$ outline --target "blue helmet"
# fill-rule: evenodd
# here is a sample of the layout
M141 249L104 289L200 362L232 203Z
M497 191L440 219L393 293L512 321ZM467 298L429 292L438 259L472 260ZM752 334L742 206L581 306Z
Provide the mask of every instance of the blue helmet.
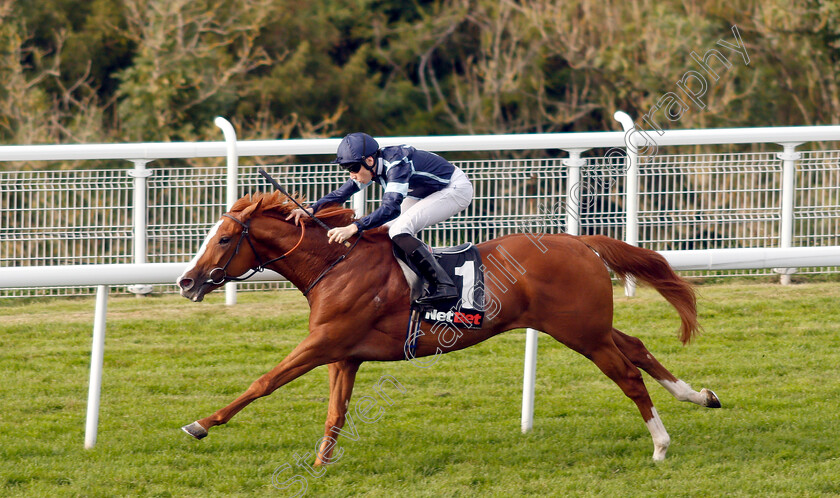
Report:
M374 138L365 133L359 132L355 132L344 137L338 147L337 152L337 156L333 163L341 164L356 163L361 162L367 157L375 155L379 149L379 145Z

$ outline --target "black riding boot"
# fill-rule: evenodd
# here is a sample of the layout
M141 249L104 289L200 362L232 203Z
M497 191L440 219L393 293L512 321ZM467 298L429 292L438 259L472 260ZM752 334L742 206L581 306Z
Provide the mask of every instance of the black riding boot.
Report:
M429 284L429 293L417 299L419 304L428 304L439 301L456 299L458 296L456 288L450 277L443 269L432 254L420 240L408 234L399 234L393 238L393 242L407 254L408 258L418 269Z

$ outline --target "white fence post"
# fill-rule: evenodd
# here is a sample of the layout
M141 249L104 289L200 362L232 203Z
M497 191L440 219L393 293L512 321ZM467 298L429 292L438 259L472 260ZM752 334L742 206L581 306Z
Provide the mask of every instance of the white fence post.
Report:
M781 214L780 241L780 247L784 248L788 248L792 246L794 226L795 184L795 174L796 160L801 159L801 154L795 151L796 146L802 144L800 143L780 143L784 148L784 152L776 154L783 162L782 187ZM773 270L781 274L780 281L781 285L789 285L791 281L791 274L796 272L796 268L777 268Z
M526 340L524 369L523 392L521 423L521 429L523 433L529 432L533 426L534 410L535 388L535 381L538 339L538 331L530 328L526 329Z
M566 200L564 212L565 216L566 232L572 235L579 235L580 229L581 202L583 195L583 190L581 184L581 167L586 164L586 160L581 158L581 153L589 149L581 148L565 149L571 157L563 160L563 165L568 168L566 188ZM538 346L538 337L539 331L529 328L526 331L526 342L524 364L523 393L521 427L523 434L528 432L533 428L536 366Z
M580 235L581 206L584 194L584 190L581 184L581 168L586 164L586 160L581 158L581 153L589 149L564 149L569 153L570 157L563 160L562 164L568 168L566 190L565 216L566 224L566 233L573 235Z
M586 160L581 158L581 153L589 149L581 148L565 149L571 157L563 160L563 165L568 168L566 188L566 200L564 212L565 216L566 232L572 235L579 235L580 231L581 202L583 195L583 189L581 185L581 168L586 164ZM526 340L524 364L523 395L521 421L521 429L524 434L533 429L536 366L538 347L538 337L539 331L529 328L526 331Z
M214 124L222 130L226 144L227 170L227 182L226 209L230 210L239 197L238 192L238 157L236 133L231 123L223 117L215 117ZM236 282L229 282L225 285L226 305L235 305L237 300L237 286Z
M629 143L625 143L627 156L626 157L627 165L626 169L625 202L626 223L625 228L625 242L634 246L638 246L638 235L639 183L638 152L635 134L629 134ZM635 126L630 116L620 110L613 115L615 119L620 122L627 138L629 133ZM635 294L636 285L632 277L628 277L625 282L625 295L632 298Z
M146 168L146 164L151 161L146 159L133 159L134 168L127 173L133 178L133 207L132 211L133 225L133 263L142 264L147 262L148 218L147 197L148 199L147 178L151 176L152 172ZM129 291L140 297L151 293L154 288L150 285L135 284L127 287Z
M356 218L362 218L365 214L365 206L367 199L366 193L368 189L364 189L352 195L351 200L351 206L355 213Z
M91 364L86 422L85 438L84 447L89 450L96 444L101 391L107 306L107 302L109 291L109 287L105 285L97 285L95 314L91 354Z

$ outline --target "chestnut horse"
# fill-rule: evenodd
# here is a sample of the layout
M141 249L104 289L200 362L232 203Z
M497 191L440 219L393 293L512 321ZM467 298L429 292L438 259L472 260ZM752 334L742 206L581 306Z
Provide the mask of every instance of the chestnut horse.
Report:
M330 394L324 439L315 464L329 463L339 431L343 426L357 371L363 361L396 361L406 359L406 333L410 310L409 289L404 274L392 253L392 244L384 228L365 231L352 248L328 243L325 229L302 217L300 226L284 219L296 205L277 192L243 197L212 228L198 253L178 281L183 296L196 301L234 277L266 267L284 276L306 295L310 306L309 335L277 366L251 384L244 393L223 409L182 428L200 440L211 427L226 423L245 406L321 365L328 365ZM630 276L653 286L677 311L682 321L680 339L685 345L698 329L694 293L691 285L675 274L661 254L603 236L590 236L514 234L478 244L484 262L492 261L484 292L498 301L493 314L488 312L480 329L464 330L457 341L443 341L424 323L413 355L417 358L467 348L505 331L528 327L544 332L594 362L636 404L653 439L653 460L664 460L670 440L645 387L639 369L648 373L676 398L708 407L721 407L713 391L705 389L698 392L664 368L638 339L613 328L613 288L609 268L621 278ZM330 206L319 211L318 218L336 227L352 223L352 210Z

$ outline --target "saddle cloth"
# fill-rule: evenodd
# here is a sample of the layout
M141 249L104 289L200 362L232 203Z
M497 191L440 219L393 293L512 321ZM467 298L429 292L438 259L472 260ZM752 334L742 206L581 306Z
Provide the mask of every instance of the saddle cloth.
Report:
M442 322L460 328L480 328L483 321L485 308L484 289L484 269L479 251L473 243L466 243L455 247L437 248L431 250L438 262L454 282L458 292L458 297L450 301L441 301L422 308L421 318L430 323ZM402 250L394 245L394 254L403 271L411 291L412 306L417 306L414 301L422 295L425 282L407 258Z

